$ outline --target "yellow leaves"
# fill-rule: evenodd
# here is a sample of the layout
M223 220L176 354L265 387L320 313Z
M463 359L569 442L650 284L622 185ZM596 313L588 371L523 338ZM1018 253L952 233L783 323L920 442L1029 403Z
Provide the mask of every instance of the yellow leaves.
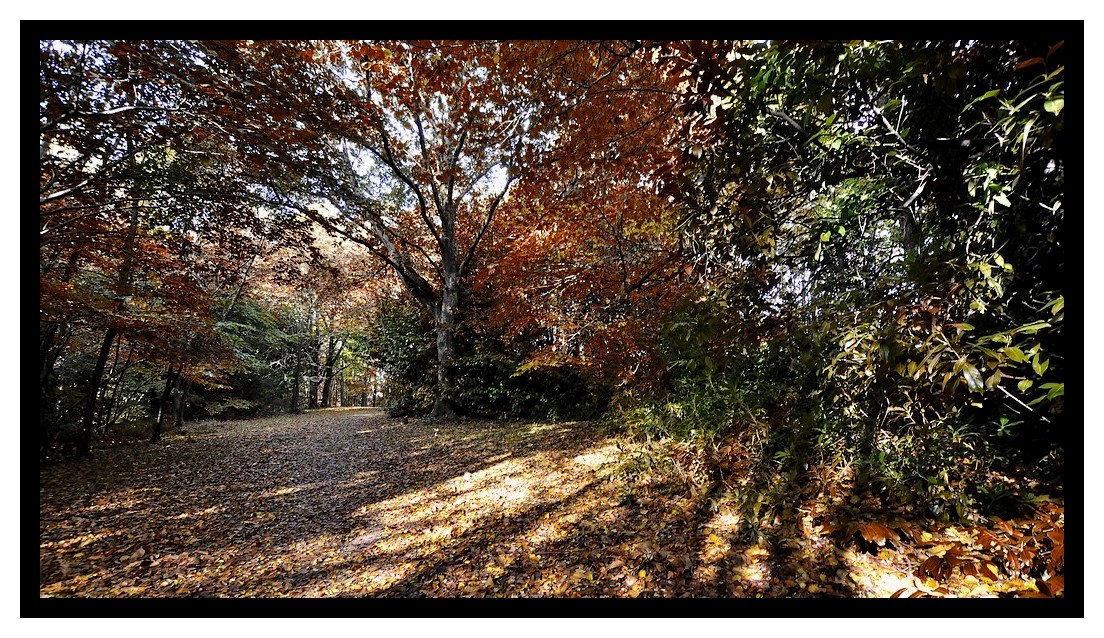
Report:
M945 543L932 546L928 551L932 555L940 557L944 556L948 550L958 546L958 543ZM929 538L932 535L928 534Z

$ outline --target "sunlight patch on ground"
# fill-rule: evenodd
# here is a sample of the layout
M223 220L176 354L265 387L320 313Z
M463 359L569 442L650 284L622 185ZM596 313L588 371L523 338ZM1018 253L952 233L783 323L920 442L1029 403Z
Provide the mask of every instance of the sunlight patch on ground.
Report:
M617 460L617 449L614 444L610 444L596 451L576 456L573 460L576 463L592 468L599 468L603 466L615 463Z
M529 595L563 594L565 587L595 582L598 573L573 566L561 553L576 524L592 531L597 515L608 510L609 493L597 500L592 490L603 467L613 460L613 445L587 447L563 424L455 423L445 427L417 421L362 420L357 411L347 409L338 420L322 412L254 421L194 424L190 435L178 430L162 446L120 451L111 467L88 467L103 490L86 492L82 500L60 498L72 493L53 488L54 501L44 501L41 512L48 533L42 537L44 568L51 576L40 584L40 596L329 596L400 595L413 583L430 583L445 595L508 595L524 576ZM160 489L140 479L154 461L174 470L177 481ZM68 485L72 478L47 469L49 485ZM474 552L481 544L491 548L485 556ZM186 454L168 448L171 443L183 447ZM161 518L149 518L151 507Z
M63 548L73 546L84 547L98 541L112 536L115 532L107 531L102 532L86 534L63 540L54 542L47 542L39 544L41 549L52 548Z
M434 485L360 507L353 516L366 522L343 547L344 553L373 561L425 561L437 555L466 534L494 524L494 520L511 519L542 503L563 501L577 495L595 477L588 471L578 474L567 474L557 469L556 455L539 451L521 459L504 454L488 457L489 466L474 472L468 472ZM558 543L580 518L578 513L559 511L555 517L541 517L521 532L520 544L536 550ZM410 568L405 563L379 571L373 566L366 567L353 590L368 595L379 592L410 574ZM589 470L610 462L612 445L574 458L579 465ZM501 570L500 565L477 566L491 574ZM504 563L512 562L516 557L504 555L499 558ZM462 588L469 584L465 581L455 585Z
M218 505L199 510L184 512L178 515L169 517L170 520L182 520L192 518L212 515L221 513L225 509L224 506Z
M316 485L306 484L307 485L286 486L272 490L268 490L260 493L259 498L270 498L289 495L317 487Z

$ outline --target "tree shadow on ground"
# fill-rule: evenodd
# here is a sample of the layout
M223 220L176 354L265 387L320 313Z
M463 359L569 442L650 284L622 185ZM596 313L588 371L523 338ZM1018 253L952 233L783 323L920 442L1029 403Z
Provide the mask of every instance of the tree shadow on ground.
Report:
M162 445L135 444L112 449L97 462L41 469L40 594L44 596L413 597L662 597L813 598L888 595L895 587L868 579L883 547L867 542L847 523L913 524L894 520L872 500L851 491L849 481L813 477L815 468L792 478L784 505L751 514L726 501L722 490L698 489L671 476L653 483L601 470L615 456L610 441L592 425L464 421L452 423L387 419L369 410L240 423L175 438ZM818 480L836 490L806 489ZM835 523L843 527L829 534L822 529Z
M136 443L101 451L98 459L40 469L40 591L61 595L196 595L227 591L230 577L246 593L250 574L229 575L283 552L294 552L310 544L311 539L324 538L334 544L364 525L356 510L481 471L509 459L540 453L552 460L573 457L601 436L583 424L546 426L487 422L435 423L386 419L373 410L328 413L322 411L294 417L209 427L203 433L176 435L160 445Z

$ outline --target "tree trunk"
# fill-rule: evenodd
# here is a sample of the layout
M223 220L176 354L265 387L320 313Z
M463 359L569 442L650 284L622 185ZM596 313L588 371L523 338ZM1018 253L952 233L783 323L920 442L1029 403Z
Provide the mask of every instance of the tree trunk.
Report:
M293 377L290 405L289 406L289 413L293 414L297 412L298 408L300 388L302 381L302 364L301 351L297 351Z
M317 409L319 406L318 397L318 393L320 382L314 379L311 379L308 384L309 388L308 393L307 409Z
M46 391L50 383L52 373L58 357L57 349L54 346L54 339L58 330L59 324L55 322L47 326L40 338L40 389L45 397Z
M54 321L49 324L40 336L40 409L39 413L40 435L40 453L44 454L53 445L57 433L56 394L53 373L61 353L68 341L73 329L69 323L64 324ZM78 262L80 252L72 251L61 280L64 284L69 282ZM58 339L58 331L62 329L62 337Z
M92 438L96 405L104 371L109 354L116 335L117 330L113 327L106 331L101 347L97 362L87 387L83 419L78 439L76 452L78 457L89 456Z
M456 328L456 311L460 301L458 279L454 276L448 279L435 315L436 322L438 363L437 378L437 396L430 417L434 419L447 419L455 417L457 411L454 368L455 358L455 347L454 340Z
M318 409L318 404L319 372L321 372L321 338L316 326L311 341L310 361L312 374L308 385L309 389L307 404L307 409Z
M337 340L335 336L331 335L328 339L327 346L326 361L323 373L323 381L321 407L325 408L332 407L331 402L332 402L334 379L335 347Z
M186 405L186 398L187 394L190 390L191 381L185 378L182 372L182 364L181 369L178 371L175 382L174 395L174 428L179 428L183 426L184 420L183 416Z
M156 418L150 440L155 442L160 440L163 422L167 413L166 409L176 378L174 371L174 366L170 362L166 374L166 382L162 393L160 399Z

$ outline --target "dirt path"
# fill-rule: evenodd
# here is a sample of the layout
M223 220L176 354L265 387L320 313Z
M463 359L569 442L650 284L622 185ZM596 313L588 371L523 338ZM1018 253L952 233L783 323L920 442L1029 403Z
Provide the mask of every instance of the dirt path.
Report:
M156 444L134 442L98 450L93 460L43 468L40 473L40 596L80 597L340 597L385 596L792 597L985 596L1038 594L1039 584L1012 571L1013 558L1024 571L1035 557L1055 568L1062 566L1062 508L1050 502L1046 516L1004 522L990 529L889 520L887 512L864 514L855 494L811 495L780 512L758 518L760 534L750 539L737 502L686 484L671 454L644 456L630 443L603 437L594 424L467 422L444 424L387 418L375 409L331 409L266 420L194 424ZM1056 575L1044 589L1065 587ZM998 575L995 550L1003 551Z
M158 444L131 443L100 451L92 462L45 468L41 473L40 594L54 596L215 596L548 595L565 593L558 579L539 575L546 566L556 569L555 549L565 533L607 499L598 470L611 459L612 445L585 426L472 422L445 425L388 419L375 409L337 409L265 420L194 425Z

